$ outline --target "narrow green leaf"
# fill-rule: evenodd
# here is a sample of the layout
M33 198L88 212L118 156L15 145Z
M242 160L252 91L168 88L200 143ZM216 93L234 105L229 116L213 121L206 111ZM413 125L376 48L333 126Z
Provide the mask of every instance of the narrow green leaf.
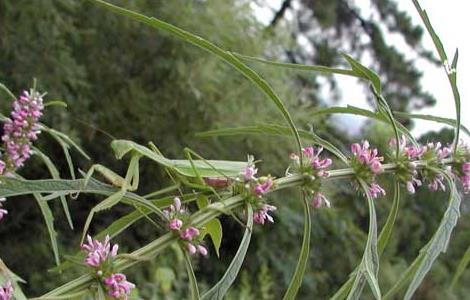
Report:
M351 70L330 67L317 65L306 65L291 63L287 63L271 61L260 58L254 57L249 56L233 52L232 52L236 57L242 60L256 62L266 64L277 67L292 69L303 71L310 71L331 74L345 75L350 76L362 78L355 72Z
M34 155L35 154L40 157L48 169L53 179L60 179L60 175L58 170L54 163L53 163L49 157L37 148L33 147L34 151ZM64 195L60 195L59 197L65 214L70 227L73 231L74 228L73 223L67 201Z
M427 30L430 35L438 53L441 60L441 62L444 66L453 94L456 112L456 123L455 130L454 147L454 151L456 151L459 140L460 129L461 119L461 107L460 94L457 87L456 80L456 72L458 57L458 53L457 49L452 62L449 66L448 58L443 45L439 37L433 28L430 21L426 11L422 9L418 1L417 0L413 0L413 3L423 22ZM448 68L452 68L449 71Z
M391 209L388 215L387 220L379 235L377 246L377 251L380 258L390 238L397 215L399 206L400 198L400 185L397 181L395 183L394 197ZM346 299L354 283L357 270L356 268L350 275L349 279L344 283L341 287L329 300L339 300Z
M43 216L48 232L56 264L57 265L61 264L60 263L59 252L58 247L57 236L57 232L55 231L54 224L53 225L54 220L52 212L49 206L48 205L47 201L44 201L39 193L34 193L33 195L37 202Z
M304 222L304 228L303 239L301 249L296 268L289 284L289 286L283 298L285 300L294 300L302 283L305 271L308 261L310 249L311 225L311 219L310 206L305 194L303 194Z
M449 204L447 210L446 210L438 228L431 239L421 251L419 256L423 256L416 270L409 286L406 292L404 299L407 300L411 299L413 295L440 254L446 251L452 232L457 223L457 221L460 216L460 210L461 198L452 179L446 173L442 173L448 181L450 191L449 196Z
M400 183L397 181L395 181L394 190L394 196L391 208L385 224L381 231L379 235L377 246L378 255L381 256L390 239L397 216L400 203Z
M389 116L384 116L383 113L377 112L378 113L368 110L349 105L345 107L330 107L322 109L316 110L313 115L330 114L349 114L362 116L370 118L386 123L391 124ZM407 137L412 143L417 144L417 143L414 137L408 129L396 120L395 125L398 131L407 136Z
M459 263L456 271L453 277L450 287L450 289L454 289L456 287L459 280L465 270L470 262L470 245L461 259Z
M222 300L235 280L239 272L245 258L250 242L252 233L253 225L253 210L251 205L247 205L247 222L245 232L241 241L238 249L233 259L222 278L208 291L202 296L202 300Z
M258 124L260 125L242 127L228 128L217 129L199 133L196 134L196 136L205 138L209 137L220 136L251 135L261 135L284 136L289 136L289 128L280 125L274 124ZM346 165L348 160L344 154L337 148L329 142L321 138L317 135L312 132L310 132L303 130L299 130L299 134L301 139L309 141L314 143L320 145L343 161Z
M0 90L4 91L12 100L16 100L16 97L4 84L0 83Z
M373 71L367 68L346 53L342 53L342 55L348 62L351 66L353 71L360 77L368 79L372 84L377 93L380 94L381 92L381 84L379 76Z
M394 113L397 117L415 119L419 119L431 121L435 122L449 125L453 127L457 127L457 123L456 120L448 118L439 117L431 115L419 114L414 114L403 112L394 112ZM462 123L459 128L464 131L466 134L470 136L470 129L466 128Z
M376 299L381 299L381 293L377 278L379 266L379 258L377 248L377 225L374 201L369 194L367 184L362 180L358 180L366 196L369 209L369 229L367 241L362 260L358 268L353 285L347 299L358 299L361 295L366 279Z
M193 300L199 300L200 298L199 291L195 274L192 265L191 260L188 253L189 252L184 249L180 249L183 251L185 264L187 271L189 279L190 286L191 298Z
M87 153L76 143L67 135L55 129L50 128L43 124L41 124L41 129L50 135L55 139L64 142L77 150L82 156L88 160L90 160L91 159Z
M229 51L226 51L207 40L175 26L155 18L146 16L111 4L101 0L90 0L98 5L116 13L138 21L155 28L171 33L176 37L186 42L188 42L205 50L215 55L233 67L253 83L264 93L269 97L271 101L275 104L285 119L289 126L295 139L299 154L302 148L300 138L296 127L287 109L279 97L268 83L257 73L246 65Z
M44 103L44 107L53 106L60 106L66 108L67 108L67 103L65 101L57 100L50 100L52 101L48 101Z
M209 234L210 237L215 250L218 257L220 256L219 250L221 245L223 232L221 222L217 219L213 219L206 224L204 228L204 233ZM203 209L209 205L209 201L207 196L203 195L202 195L198 197L196 201L199 209ZM204 236L201 237L204 238Z

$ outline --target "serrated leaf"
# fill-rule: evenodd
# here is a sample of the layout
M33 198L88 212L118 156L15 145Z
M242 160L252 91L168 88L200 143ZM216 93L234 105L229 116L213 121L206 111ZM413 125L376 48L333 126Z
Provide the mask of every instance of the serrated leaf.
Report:
M208 291L202 296L202 300L222 300L235 280L239 272L245 258L250 242L252 233L253 225L253 210L251 205L247 205L247 222L245 232L241 241L238 249L233 259L222 278Z
M304 214L304 226L303 239L301 247L300 253L293 277L292 277L287 290L283 298L285 300L294 300L302 283L304 275L308 261L310 250L311 225L310 206L305 194L302 195Z

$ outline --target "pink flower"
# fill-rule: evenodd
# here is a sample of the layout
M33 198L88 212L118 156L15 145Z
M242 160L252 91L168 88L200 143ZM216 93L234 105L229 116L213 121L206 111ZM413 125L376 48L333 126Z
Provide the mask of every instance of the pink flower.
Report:
M386 193L384 189L377 184L378 183L373 182L370 186L369 188L369 192L372 198L377 198L381 196L382 195L386 195Z
M248 166L250 167L246 167L240 174L243 178L245 182L250 181L255 179L255 175L256 175L258 170L252 166Z
M467 175L470 175L470 162L467 162L463 164L462 167L462 172Z
M183 225L183 222L179 219L172 219L169 223L169 228L172 230L176 231L180 230Z
M269 222L274 223L274 221L271 215L269 215L270 210L271 211L275 211L277 208L274 206L266 204L263 204L262 208L258 210L253 213L253 218L255 223L264 225L265 223L266 218Z
M304 148L302 150L303 155L306 157L310 158L314 156L315 151L313 147L311 146Z
M0 287L0 300L9 300L13 299L13 294L14 290L12 285L11 282L7 281L4 285Z
M198 229L192 226L180 232L180 235L181 239L186 240L192 240L194 237L199 235L200 233Z
M264 195L270 190L273 185L273 182L271 178L268 178L265 182L256 184L256 185L254 189L254 193L259 197L263 196Z
M117 299L127 299L131 292L131 290L135 288L134 284L128 281L125 275L121 273L115 273L109 277L104 279L104 283L108 292L108 296Z
M102 263L108 259L116 256L118 251L118 245L116 244L112 247L111 247L109 234L106 236L103 242L97 240L93 240L90 235L87 235L87 244L82 244L81 249L86 252L85 262L88 266L95 267L100 267Z
M187 246L188 251L190 255L192 255L196 254L197 250L197 249L192 243L188 243Z
M173 204L170 205L169 209L167 209L163 210L164 215L169 219L173 219L176 218L177 215L184 213L184 209L182 207L181 200L179 197L175 197L173 201Z
M439 142L435 143L428 143L426 147L425 145L425 150L428 151L434 151L438 159L441 160L448 157L451 153L452 152L450 148L448 147L442 147L441 143Z
M409 193L414 194L415 192L415 186L418 187L422 185L422 182L419 180L413 177L408 181L406 182L406 186Z
M197 246L197 251L203 256L207 256L208 252L206 248L204 246L200 245Z
M0 197L0 220L2 220L4 216L4 215L8 214L8 211L7 210L2 208L3 206L2 202L5 202L6 200L6 198L2 197Z
M428 185L428 188L432 191L438 191L439 189L439 188L443 190L441 191L445 191L446 189L445 185L443 183L444 178L442 174L436 174L436 175L431 181Z
M362 146L357 143L351 144L351 150L357 160L363 164L369 166L370 170L375 174L376 174L382 171L381 161L383 161L383 157L378 157L378 150L374 148L375 149L369 149L370 146L368 141L366 140L362 142Z
M468 194L469 192L470 194L470 175L467 174L467 175L460 177L460 179L462 183L464 189L464 193Z
M319 192L315 192L311 202L311 205L315 208L319 208L323 206L325 206L328 208L330 208L330 203L327 199L323 194Z

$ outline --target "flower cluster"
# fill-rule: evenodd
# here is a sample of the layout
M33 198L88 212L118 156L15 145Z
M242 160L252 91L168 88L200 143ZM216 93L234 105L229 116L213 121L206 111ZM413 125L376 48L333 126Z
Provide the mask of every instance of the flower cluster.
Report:
M418 172L416 168L417 167L415 161L420 159L426 150L422 147L417 145L408 145L406 138L403 134L401 138L398 142L398 156L396 155L397 143L396 139L392 138L389 142L389 145L392 151L391 150L390 160L396 162L396 169L395 173L398 180L404 183L409 193L414 194L416 190L416 188L422 185L422 181L418 179Z
M12 285L11 282L7 282L2 286L0 286L0 300L10 300L13 298L13 294L14 290Z
M350 162L352 168L354 169L356 177L365 181L369 186L368 192L372 198L377 198L381 196L386 194L385 190L376 183L376 175L382 172L382 165L383 157L378 156L378 152L377 148L371 149L369 143L366 139L362 144L355 143L351 145L351 151L353 155Z
M326 197L320 192L323 178L330 176L327 170L332 164L332 160L328 158L323 158L319 155L324 151L322 147L315 148L310 146L302 149L302 161L299 156L300 155L294 153L290 155L292 162L292 169L296 172L304 175L306 182L303 189L312 194L311 205L315 208L319 208L323 206L330 207L330 203Z
M128 281L125 275L121 273L117 273L113 271L113 261L117 254L118 250L118 244L111 246L110 241L110 237L106 236L104 241L93 240L88 234L86 244L82 244L81 248L86 254L84 262L90 267L94 268L96 276L104 285L107 291L108 296L115 299L123 299L127 300L132 290L135 286L134 284Z
M451 151L450 147L443 147L440 142L435 143L429 143L422 147L423 153L421 159L426 162L426 167L421 170L421 174L424 181L428 182L428 188L432 191L437 191L440 189L445 191L446 188L443 182L444 178L442 172L437 171L444 168L444 164L443 160L450 157Z
M258 171L251 159L248 166L241 171L236 181L239 184L234 188L237 190L244 196L246 200L252 204L254 208L253 219L256 224L265 225L266 220L272 223L274 222L273 217L268 212L273 211L277 209L274 205L269 205L262 199L274 186L273 178L269 176L265 176L257 178L256 175Z
M24 162L32 155L32 141L36 140L40 130L38 121L42 115L43 107L43 95L32 89L30 92L24 91L17 100L13 102L10 118L7 118L3 126L3 131L2 140L4 144L5 153L0 156L0 175L8 176L12 176L13 172L24 165ZM0 203L0 221L8 211L3 209ZM0 202L4 202L6 198L0 198Z
M163 211L165 215L168 219L168 228L173 231L178 233L179 237L185 242L188 252L192 255L198 253L204 256L208 255L208 251L200 242L200 231L196 227L190 226L184 226L188 221L188 215L185 209L182 207L180 198L175 197L172 205L170 205L169 209Z
M455 176L459 178L462 183L464 189L464 193L470 193L470 147L462 142L457 146L457 148L453 158L452 166L452 172Z

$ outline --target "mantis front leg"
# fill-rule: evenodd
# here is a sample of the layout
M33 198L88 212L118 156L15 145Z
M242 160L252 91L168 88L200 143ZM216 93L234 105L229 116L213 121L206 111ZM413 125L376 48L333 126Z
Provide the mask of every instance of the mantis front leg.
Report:
M120 202L128 190L129 191L133 191L138 188L139 180L139 161L141 156L138 154L133 154L131 158L125 178L123 178L111 170L101 165L93 165L87 173L84 180L84 186L85 188L95 171L101 174L112 184L117 187L120 187L120 190L110 196L92 208L85 223L83 230L81 242L83 242L93 218L94 214L106 209L109 209Z

